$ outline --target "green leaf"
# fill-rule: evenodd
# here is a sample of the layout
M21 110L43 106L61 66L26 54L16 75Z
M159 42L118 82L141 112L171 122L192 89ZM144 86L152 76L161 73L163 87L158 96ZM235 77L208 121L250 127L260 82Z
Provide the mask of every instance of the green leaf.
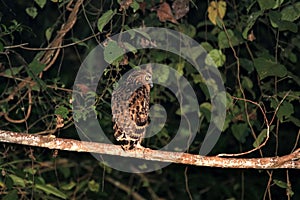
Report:
M126 47L126 49L127 49L131 52L135 54L136 52L137 54L137 50L136 47L132 46L130 43L126 42L123 43L124 47Z
M190 24L186 24L184 23L179 25L177 30L184 34L188 35L189 37L194 38L197 32L195 27L192 25Z
M190 105L184 105L180 107L180 109L179 107L175 113L180 116L188 114L192 112L193 111L195 111L195 107L193 107ZM192 97L190 96L186 96L190 98Z
M73 181L70 182L70 183L62 185L61 188L62 189L67 191L73 189L76 185L77 184Z
M45 184L45 182L44 178L40 176L36 176L35 179L35 183L41 184Z
M133 8L133 9L134 14L140 7L139 3L137 1L133 1L131 5L130 3L130 7Z
M35 184L35 188L43 191L48 194L51 194L55 196L59 197L63 199L67 199L67 195L63 192L59 190L55 187L49 184L43 185L39 184Z
M207 53L205 50L206 49L200 49L200 50L199 52L199 47L191 47L187 46L189 47L183 47L182 50L183 51L190 55L191 58L196 61L198 58L198 57Z
M247 39L249 30L251 30L253 26L258 18L259 17L260 17L263 13L262 9L261 11L258 11L251 14L250 15L247 21L247 25L242 34L243 38L246 39Z
M48 42L50 41L53 31L53 29L54 28L50 27L48 28L47 28L45 32L45 36Z
M283 56L288 59L293 63L296 64L298 59L297 60L297 55L291 51L293 50L291 49L287 49L289 48L285 49L284 53L283 51L282 54Z
M68 117L69 112L67 108L63 106L59 106L59 107L55 109L55 113L56 115L60 115L62 118L67 119Z
M259 5L261 9L261 10L270 9L276 6L276 1L274 0L257 0Z
M230 46L229 42L230 41L233 46L235 46L239 44L240 42L238 38L234 35L234 33L230 28L227 32L228 36L228 38L227 38L226 32L225 31L221 31L218 36L218 44L220 49L229 48ZM230 38L229 39L229 40L227 39Z
M23 170L23 171L32 175L36 174L37 170L30 167L26 168Z
M245 143L246 142L246 138L249 134L250 131L247 124L245 123L242 123L238 124L233 124L231 127L231 129L232 133L237 140L242 143Z
M207 65L220 67L223 66L226 60L226 56L222 53L222 51L217 49L213 49L213 50L209 52L208 56L206 57L205 62Z
M293 80L293 82L294 80L296 84L297 83L299 87L300 85L300 77L297 75L290 72L288 72L288 76L292 78Z
M99 183L95 182L95 180L92 180L88 182L88 187L90 191L94 192L98 192L100 187Z
M150 187L150 184L148 179L144 179L142 183L142 187Z
M183 76L184 72L184 70L185 62L178 62L175 67L177 70L179 74Z
M274 28L277 28L278 27L278 23L280 23L281 17L281 16L280 12L276 11L273 11L271 10L268 15L271 23Z
M158 82L162 82L164 83L168 80L170 71L167 67L160 67L156 69L154 75L153 73L154 78L158 80Z
M298 28L296 24L292 22L284 20L281 19L281 13L278 11L270 11L269 13L269 17L271 24L274 28L278 28L279 31L284 31L288 30L295 33L298 31Z
M281 188L286 189L287 192L289 196L293 196L294 194L294 193L287 183L280 180L274 179L273 181L277 186Z
M152 55L154 60L155 58L155 62L158 63L159 63L163 61L167 58L166 54L164 54L159 51L152 51L151 53L151 57Z
M297 24L292 22L286 21L280 21L280 23L278 25L279 31L290 31L296 33L298 32L298 28Z
M71 38L73 42L79 44L77 45L83 46L87 48L89 48L89 46L84 42L83 42L76 38L73 37Z
M142 170L144 170L148 168L147 164L145 163L143 164L137 166L137 167Z
M31 17L34 19L37 15L38 13L37 8L33 7L29 7L25 9L26 13Z
M106 11L98 20L97 25L99 31L102 32L104 27L113 17L116 13L116 10L110 10Z
M36 59L35 59L29 64L28 68L25 68L27 73L37 84L35 84L32 88L33 90L38 91L41 89L43 90L47 87L46 83L37 76L40 72L42 72L44 68L46 65L41 63Z
M296 20L300 17L300 2L298 2L292 5L290 5L282 9L281 14L281 20L283 20L287 21L292 22Z
M12 174L9 175L9 176L13 181L14 185L17 186L25 187L25 180L24 179Z
M8 194L6 194L3 198L2 196L2 200L15 200L19 199L17 190L14 189L14 190L9 191Z
M252 8L252 7L258 2L254 1L250 4L249 4L247 8L246 9L248 14Z
M112 169L107 162L103 161L98 163L100 167L102 167L105 171L106 173L111 174L113 170Z
M41 9L44 8L45 5L47 0L34 0L39 6Z
M290 102L295 100L297 101L299 100L300 92L300 91L289 91L289 95L287 97L286 94L287 96L287 91L282 91L284 92L278 92L277 95L282 98L286 97L286 100Z
M137 29L129 29L131 28L127 26L128 28L127 30L128 32L131 36L130 40L131 39L133 39L134 38L136 33L140 34L146 38L146 39L151 41L153 38L151 38L149 34L147 32Z
M267 135L267 129L263 129L256 139L253 144L253 147L257 148L255 147L257 147L263 142ZM270 133L274 128L275 127L273 124L271 127L270 125L270 131L269 129Z
M209 52L209 51L213 50L213 46L209 43L207 42L202 42L201 45L205 50Z
M253 87L253 83L250 78L243 76L242 79L242 86L246 88L247 89L252 89Z
M34 80L37 84L34 85L31 89L35 91L45 90L47 87L46 83L41 79L39 77L35 77L33 78Z
M210 121L211 119L211 113L212 107L211 103L205 102L201 104L200 107L200 113L203 114L207 121Z
M287 189L286 188L288 187L286 182L284 182L280 180L275 179L273 180L275 184L281 188Z
M294 194L294 192L293 192L291 187L288 187L287 190L287 195L292 197Z
M253 147L257 148L255 147L257 147L263 142L267 135L267 129L263 129L256 139L253 144Z
M61 167L60 166L59 171L65 178L69 178L72 172L71 172L70 168L66 167Z
M290 116L288 121L292 122L294 124L299 127L300 127L300 119L296 118L297 117Z
M0 180L0 188L6 188L7 187L5 183L4 184L3 180ZM2 160L1 159L1 161L2 161Z
M282 65L271 60L264 58L258 58L254 59L254 65L256 69L261 80L265 78L270 76L274 76L283 77L287 75L287 69Z
M8 76L14 76L18 74L19 74L19 73L23 68L23 66L19 67L15 67L7 69L4 71L4 74Z
M282 123L285 119L288 119L294 112L294 108L292 104L286 101L284 101L280 106L276 114L276 115Z
M46 65L46 64L41 63L41 62L36 59L34 59L28 66L32 73L36 75L42 72L44 69Z
M191 74L191 75L193 79L193 82L196 84L205 82L204 81L202 75L198 74L193 74L195 73Z
M275 9L281 6L282 4L285 0L276 0L275 4L273 8L274 9Z
M253 87L253 83L251 79L246 76L242 76L241 79L242 77L242 84L243 88L247 89L247 91L249 91L253 97L255 97L255 93L252 89Z
M250 75L251 71L252 73L254 69L254 65L252 61L248 59L244 58L240 58L240 63L241 67L243 67Z
M116 60L119 59L121 60L121 56L124 54L124 50L120 47L119 46L116 41L109 41L107 45L104 49L104 58L106 62L111 63Z

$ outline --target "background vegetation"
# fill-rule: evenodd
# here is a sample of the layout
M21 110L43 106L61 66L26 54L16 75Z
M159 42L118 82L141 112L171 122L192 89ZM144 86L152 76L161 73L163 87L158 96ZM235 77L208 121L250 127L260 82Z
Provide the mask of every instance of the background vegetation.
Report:
M57 137L78 139L73 121L85 117L84 109L75 113L73 118L71 104L72 88L76 74L83 60L94 47L111 36L125 30L145 26L163 27L185 33L200 43L210 54L218 66L224 80L228 98L226 122L221 136L211 155L222 153L238 153L250 150L262 143L266 137L266 117L271 128L270 137L265 146L259 150L244 156L249 157L277 156L287 154L299 146L300 112L299 108L300 62L300 37L299 32L300 2L292 0L230 0L217 2L180 0L172 1L150 0L125 0L121 1L89 0L84 1L73 18L74 25L69 29L62 24L68 24L71 12L77 1L45 0L19 1L8 1L0 0L0 129L37 134L53 134ZM174 164L155 172L144 174L133 174L117 171L102 164L89 154L49 150L2 143L1 147L0 166L0 199L171 199L300 199L300 187L299 170L268 170L264 171L231 169L222 169L186 166ZM100 81L97 93L97 104L90 107L96 112L102 127L113 142L110 102L113 85L126 71L138 65L153 62L169 65L183 74L190 82L197 93L201 114L201 126L199 132L188 152L197 154L210 118L210 100L204 83L194 69L180 58L167 52L143 50L129 53L111 64ZM145 146L155 149L167 144L173 137L179 121L178 103L175 97L165 88L157 86L151 92L151 103L158 103L165 106L169 113L166 124L159 134L145 141ZM83 85L78 86L83 93L88 89ZM161 74L162 78L168 78L168 74ZM54 47L53 51L45 47Z

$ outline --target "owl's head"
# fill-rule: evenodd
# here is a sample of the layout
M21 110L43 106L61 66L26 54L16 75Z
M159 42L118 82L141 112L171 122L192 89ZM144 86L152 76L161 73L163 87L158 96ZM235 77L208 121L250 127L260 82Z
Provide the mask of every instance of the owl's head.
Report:
M153 85L152 79L152 75L150 71L141 69L143 70L138 70L134 71L128 76L127 81L136 86L149 85L150 85L151 88Z

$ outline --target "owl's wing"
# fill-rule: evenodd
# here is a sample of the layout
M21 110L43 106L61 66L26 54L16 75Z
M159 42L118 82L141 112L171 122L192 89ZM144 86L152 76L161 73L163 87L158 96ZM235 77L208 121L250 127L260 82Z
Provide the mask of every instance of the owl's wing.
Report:
M144 127L147 125L148 125L149 107L149 91L147 91L146 87L142 87L132 94L132 95L129 102L129 107L131 118L139 128Z
M135 130L135 124L132 120L128 119L130 118L130 111L124 100L122 95L118 95L121 93L114 93L112 96L112 116L113 114L112 120L114 124L113 128L115 132L114 135L117 141L125 141L120 144L124 145L127 144L126 141L130 140L132 131ZM131 148L130 143L128 149L130 146Z

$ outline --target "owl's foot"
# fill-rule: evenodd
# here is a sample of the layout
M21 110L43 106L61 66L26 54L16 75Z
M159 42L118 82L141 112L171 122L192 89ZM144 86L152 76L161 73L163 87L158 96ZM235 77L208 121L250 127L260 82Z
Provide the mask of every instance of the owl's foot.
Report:
M130 142L123 140L125 141L120 141L124 144L121 144L121 146L124 151L137 150L141 151L145 152L144 151L149 149L150 148L143 147L140 142L134 141L128 141Z
M145 147L143 147L140 143L136 143L138 144L135 144L134 148L139 149L145 149Z
M134 149L141 151L143 151L143 153L148 150L152 150L149 148L144 147L139 143L137 143L134 147Z

